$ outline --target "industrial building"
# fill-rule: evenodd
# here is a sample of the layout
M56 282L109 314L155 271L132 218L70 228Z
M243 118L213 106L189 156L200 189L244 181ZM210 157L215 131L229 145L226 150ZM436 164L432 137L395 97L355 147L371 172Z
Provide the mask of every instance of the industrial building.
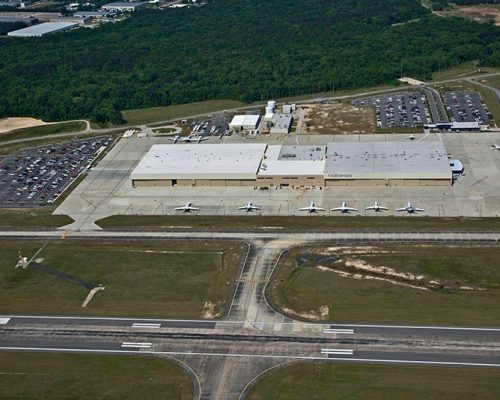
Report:
M271 134L288 134L290 131L292 123L292 115L288 114L274 113L271 119L268 123L270 125L269 129Z
M116 15L116 12L110 11L78 11L80 12L75 12L73 16L76 18L88 19L97 19L110 18Z
M427 129L436 130L458 132L477 132L481 130L481 125L477 122L440 122L433 124L424 124L424 128Z
M49 34L60 32L76 28L80 25L78 23L70 22L48 22L44 23L35 25L29 27L14 31L8 33L8 36L15 37L39 37L44 35Z
M260 115L254 115L249 114L245 115L235 115L229 125L230 128L237 130L255 130L259 126L260 120Z
M267 146L266 144L226 144L176 145L160 145L153 145L147 154L142 159L132 173L131 177L133 186L255 186L257 173L261 163L262 158Z
M449 186L452 182L452 174L446 150L441 142L361 142L357 143L338 143L327 146L325 168L325 186L367 185L376 186Z
M144 6L148 3L138 2L114 2L101 6L101 10L105 11L126 12L132 12L139 8L145 7Z
M355 143L337 143L325 145L305 145L301 146L269 145L262 143L180 145L173 144L161 145L153 145L130 175L133 187L146 186L230 186L283 187L374 186L450 186L452 182L452 171L446 151L442 142L357 142Z

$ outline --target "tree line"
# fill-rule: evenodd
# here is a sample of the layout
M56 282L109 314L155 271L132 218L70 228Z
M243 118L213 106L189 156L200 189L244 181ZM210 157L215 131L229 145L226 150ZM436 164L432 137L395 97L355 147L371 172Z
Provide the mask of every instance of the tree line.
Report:
M299 2L284 0L218 0L201 7L166 10L146 10L137 12L123 22L103 25L96 29L84 29L37 38L4 40L0 42L0 117L27 115L54 121L86 117L98 122L122 122L121 110L186 103L211 99L233 99L247 102L331 90L333 84L337 90L391 83L402 73L427 80L432 72L472 60L479 60L482 65L500 66L500 28L478 24L458 18L441 18L432 15L415 0L306 0ZM413 23L392 26L397 23L416 19Z

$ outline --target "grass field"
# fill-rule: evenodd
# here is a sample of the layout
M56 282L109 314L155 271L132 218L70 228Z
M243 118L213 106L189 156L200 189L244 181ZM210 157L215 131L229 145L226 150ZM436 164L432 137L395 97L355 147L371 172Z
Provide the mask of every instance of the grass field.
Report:
M324 400L331 399L354 400L454 400L462 399L491 400L498 398L500 391L500 373L498 369L439 367L329 364L299 363L272 372L257 383L249 396L249 400L300 400L305 399Z
M77 132L85 130L87 126L85 122L81 121L75 122L66 122L54 124L50 124L19 129L1 134L0 135L0 142L1 142L19 139L24 139L32 137L44 136L48 136L56 134L65 133Z
M113 216L97 221L98 225L105 229L116 228L127 228L140 229L153 228L188 227L208 229L229 229L227 230L270 228L305 230L318 229L372 229L411 230L446 230L450 229L463 230L489 230L496 231L500 229L500 218L445 218L423 217L372 217L350 216L331 217L323 216L298 216L290 217L268 216L199 216L193 215L171 216Z
M443 70L432 74L432 81L438 81L456 78L458 77L475 75L480 74L484 74L496 72L500 72L500 69L495 67L479 67L476 62L467 62L452 68Z
M73 219L64 215L50 215L54 211L54 207L46 207L48 208L32 209L6 209L0 208L0 228L56 228L73 222Z
M352 133L356 134L373 133L375 130L375 113L372 107L366 107L359 108L347 103L339 103L335 104L319 104L308 107L304 121L307 126L302 127L302 133L313 134L339 134Z
M500 319L500 247L475 247L388 245L382 247L320 248L294 249L286 256L269 289L273 303L287 313L308 320L323 320L339 322L406 323L448 325L478 325L499 326ZM301 257L305 254L309 257L336 255L340 260L312 260L303 265ZM380 269L386 267L395 271Z
M153 122L176 119L194 115L203 114L232 108L245 106L245 104L234 100L212 100L208 101L163 107L159 107L140 109L124 110L122 114L128 124L143 124Z
M181 367L168 360L153 357L65 354L33 353L0 352L0 399L19 400L33 399L42 400L56 400L69 399L73 400L102 399L112 400L159 399L191 400L194 396L193 383Z
M0 313L27 313L164 317L218 317L222 313L241 258L243 246L239 243L225 242L208 243L196 242L95 242L66 240L49 243L38 257L44 258L43 264L55 269L80 278L94 285L101 284L107 288L97 293L86 309L80 307L89 292L86 288L29 267L25 269L15 268L19 251L29 259L42 244L29 241L5 241L0 244Z
M497 88L500 89L500 75L496 76L486 78L483 80L482 81L487 84Z

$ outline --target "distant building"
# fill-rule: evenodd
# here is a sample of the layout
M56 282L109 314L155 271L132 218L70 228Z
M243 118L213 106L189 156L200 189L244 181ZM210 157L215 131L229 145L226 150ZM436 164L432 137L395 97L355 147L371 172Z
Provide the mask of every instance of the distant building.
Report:
M110 18L116 15L116 12L110 11L80 11L73 14L74 18L86 18L95 19Z
M90 18L84 18L66 17L60 17L58 18L50 19L49 22L64 22L75 23L79 25L84 25L88 20L89 22Z
M147 3L139 2L114 2L101 6L101 10L107 11L124 12L132 12L147 5Z
M78 23L68 22L48 22L44 23L35 25L29 27L14 31L8 33L8 36L15 37L39 37L48 34L60 32L76 28L80 25Z

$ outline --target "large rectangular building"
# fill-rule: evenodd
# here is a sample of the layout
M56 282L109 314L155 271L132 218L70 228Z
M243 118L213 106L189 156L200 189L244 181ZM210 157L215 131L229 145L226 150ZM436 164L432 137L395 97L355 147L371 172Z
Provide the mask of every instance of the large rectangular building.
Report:
M341 143L332 144L327 147L325 170L325 186L352 185L397 186L432 186L451 185L452 175L448 157L444 145L440 142L423 142L406 141L402 142L375 142Z
M164 145L153 145L131 174L132 186L255 186L257 175L267 144L215 144L181 145L168 144Z
M132 186L230 186L285 187L368 186L450 186L452 182L452 171L446 151L441 142L408 142L365 142L294 146L286 145L268 145L264 143L214 144L201 144L185 145L179 144L153 145L131 174Z
M29 27L14 31L8 33L8 36L15 37L39 37L48 34L55 33L72 29L76 28L80 25L78 23L70 22L48 22L40 24L34 25Z

